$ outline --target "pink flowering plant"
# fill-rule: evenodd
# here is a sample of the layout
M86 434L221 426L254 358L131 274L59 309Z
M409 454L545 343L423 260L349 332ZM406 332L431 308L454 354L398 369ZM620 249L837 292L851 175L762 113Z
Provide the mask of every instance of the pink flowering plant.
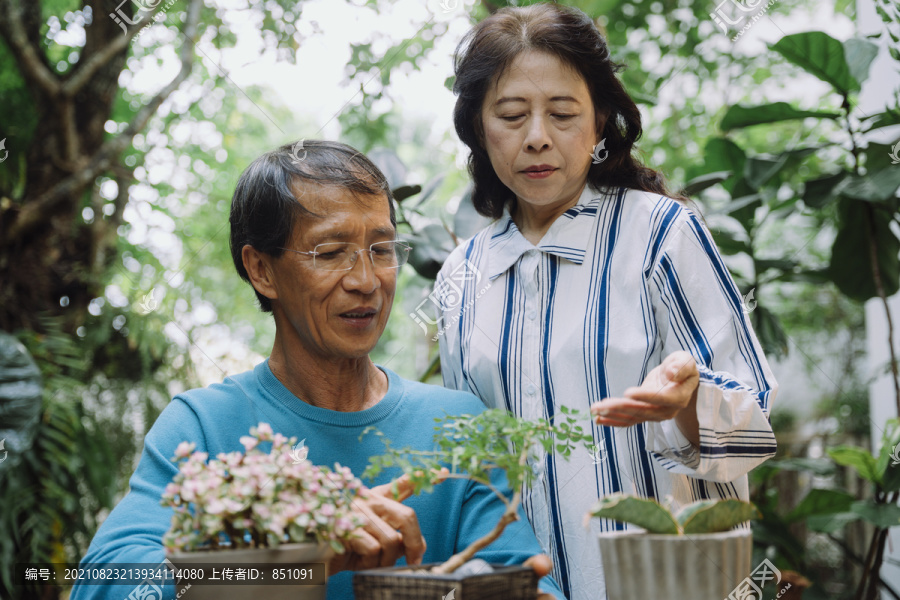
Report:
M239 438L246 452L221 453L207 463L208 453L194 452L195 443L181 442L172 461L179 465L179 471L165 489L161 503L174 509L170 528L162 539L167 552L267 547L293 542L311 542L328 543L338 554L343 552L342 540L348 540L362 523L361 517L352 510L352 502L362 486L349 469L336 463L333 470L315 465L291 450L297 440L273 432L270 425L262 423L250 429L250 435ZM268 454L260 449L261 442L272 442Z

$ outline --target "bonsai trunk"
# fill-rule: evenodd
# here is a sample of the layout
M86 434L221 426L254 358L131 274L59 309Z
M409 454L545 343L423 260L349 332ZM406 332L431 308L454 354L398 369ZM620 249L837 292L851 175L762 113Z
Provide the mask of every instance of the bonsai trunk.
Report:
M447 574L452 573L472 558L481 549L487 546L497 539L503 532L508 524L518 520L518 515L516 511L518 504L519 492L516 492L514 498L493 530L488 534L477 540L462 551L454 555L444 563L432 569L431 573L440 574Z

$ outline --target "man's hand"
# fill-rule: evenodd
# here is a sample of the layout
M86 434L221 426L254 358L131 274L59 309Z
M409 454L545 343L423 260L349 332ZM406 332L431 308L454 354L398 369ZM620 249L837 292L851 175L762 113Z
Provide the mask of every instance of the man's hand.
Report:
M426 550L426 543L420 529L415 511L401 503L413 494L413 485L406 474L390 483L363 490L353 504L356 511L361 514L365 522L364 526L358 529L355 537L344 543L345 552L334 557L329 564L329 575L345 570L359 570L377 567L392 566L401 556L405 556L408 564L419 565Z
M552 561L549 556L542 554L532 556L523 563L523 566L529 566L536 572L539 577L543 577L549 574L552 570ZM540 592L539 589L538 600L557 600L554 596L550 594Z
M699 445L699 426L696 413L696 401L699 382L699 373L696 363L691 355L684 351L676 351L669 355L662 363L651 371L639 387L632 387L625 390L623 397L605 399L592 405L591 410L597 424L618 427L626 427L648 421L663 421L675 418L685 436L695 445Z

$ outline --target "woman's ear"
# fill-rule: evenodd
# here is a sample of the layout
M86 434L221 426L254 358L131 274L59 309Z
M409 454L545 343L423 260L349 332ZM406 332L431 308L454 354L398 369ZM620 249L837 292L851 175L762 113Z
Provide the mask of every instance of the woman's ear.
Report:
M245 245L242 249L242 261L251 284L257 292L273 301L278 297L274 274L271 263L272 257L255 249L249 245Z

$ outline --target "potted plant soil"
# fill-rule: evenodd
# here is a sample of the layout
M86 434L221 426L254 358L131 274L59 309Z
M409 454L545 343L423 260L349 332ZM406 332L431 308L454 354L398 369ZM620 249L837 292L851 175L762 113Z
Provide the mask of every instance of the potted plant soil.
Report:
M163 538L167 558L181 574L197 574L198 565L205 565L203 580L187 577L178 583L179 587L190 584L181 599L265 599L322 600L326 597L327 563L335 554L343 552L342 540L348 539L361 522L350 506L362 484L348 469L335 463L334 471L312 465L295 440L273 432L269 424L261 423L240 440L246 452L221 453L210 461L206 452L194 452L195 444L184 442L178 446L173 462L179 463L179 471L164 492L161 503L174 509L170 528ZM300 563L320 563L315 572L290 567ZM222 565L218 572L221 583L211 584L211 565ZM239 578L240 565L253 565L259 572L243 571ZM271 443L270 451L263 452L260 443ZM253 578L254 584L245 583L261 571L263 579ZM224 577L226 564L232 577Z
M621 494L615 494L600 499L586 517L606 518L634 525L643 529L600 533L599 538L608 600L630 600L636 598L665 598L669 600L727 599L751 572L752 533L749 528L733 530L736 525L761 516L754 504L738 500L713 500L701 501L685 506L675 514L655 501Z
M354 593L357 600L419 600L423 598L466 600L532 600L537 597L538 575L528 566L491 565L474 557L476 553L500 537L507 526L517 520L523 486L532 482L534 470L527 460L537 447L567 457L580 441L586 445L592 440L575 421L585 416L563 408L555 424L543 419L527 421L500 409L487 410L477 415L449 416L436 420L434 450L426 451L393 448L379 431L386 448L385 454L372 457L363 477L375 477L385 469L397 467L410 478L415 494L430 490L443 479L466 479L487 485L505 505L505 510L492 530L443 563L433 563L414 566L404 565L366 570L354 574ZM505 495L492 483L491 474L502 471L512 491L511 498Z

